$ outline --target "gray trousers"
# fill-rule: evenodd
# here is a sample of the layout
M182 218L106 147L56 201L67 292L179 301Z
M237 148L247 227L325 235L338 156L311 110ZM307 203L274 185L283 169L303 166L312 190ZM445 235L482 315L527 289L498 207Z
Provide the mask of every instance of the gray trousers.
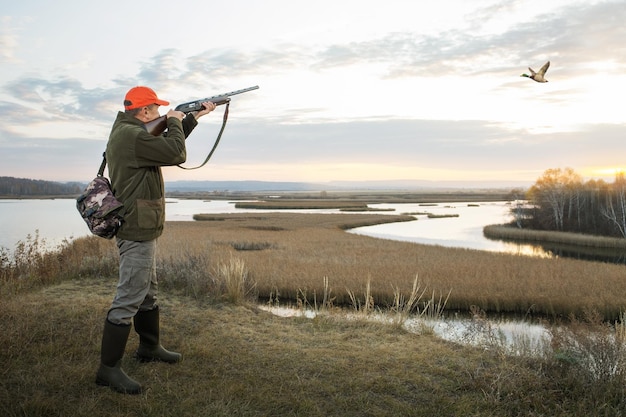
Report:
M140 309L144 311L151 310L156 307L158 284L156 274L156 239L142 242L132 241L115 238L119 251L120 258L119 271L119 279L116 294L106 318L114 324L131 324L131 320Z

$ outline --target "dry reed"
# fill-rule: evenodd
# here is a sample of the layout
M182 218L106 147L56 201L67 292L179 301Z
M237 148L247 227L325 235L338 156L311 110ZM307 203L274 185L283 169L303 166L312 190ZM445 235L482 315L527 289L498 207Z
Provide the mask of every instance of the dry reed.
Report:
M540 231L536 230L522 229L508 225L488 225L483 228L483 232L485 236L495 239L509 239L540 242L548 242L600 248L621 248L626 249L626 239L622 238L606 237L554 231Z
M219 221L167 222L163 236L159 239L157 263L160 283L164 289L177 289L188 295L221 298L225 288L219 280L219 264L239 261L246 271L246 297L256 297L263 302L278 297L283 304L295 303L304 296L317 305L320 294L322 305L328 305L328 288L333 287L332 302L334 306L380 307L389 308L397 304L397 293L411 294L415 277L419 274L421 284L435 294L449 294L445 305L448 312L469 311L471 306L477 306L488 313L548 316L554 318L582 315L585 309L595 309L607 320L615 320L624 309L626 288L624 266L568 259L544 259L473 250L448 248L372 238L344 232L349 228L378 222L407 221L413 217L372 214L320 214L265 213L259 214L223 214L203 217ZM11 293L43 282L54 282L61 279L93 275L116 275L117 255L114 242L93 237L79 239L67 244L58 252L33 257L30 273L21 260L13 265L2 265L3 284L0 289L4 293ZM365 298L358 300L354 292L367 285Z
M410 293L415 276L419 274L421 283L437 294L449 294L446 305L446 311L468 311L473 304L490 313L509 313L532 316L566 317L571 314L581 315L584 308L595 308L607 319L614 319L625 309L622 294L626 293L626 283L623 278L624 266L568 259L545 259L464 249L448 248L372 238L349 233L342 230L379 221L393 221L396 216L369 214L318 214L264 213L219 215L220 221L168 223L165 233L158 244L163 254L187 241L192 247L200 242L211 241L211 250L203 256L226 260L235 253L245 263L251 280L256 283L256 292L263 301L279 294L282 303L296 302L301 289L310 294L324 294L324 276L334 289L334 304L340 306L355 306L354 292L369 283L369 292L378 306L394 306L394 288L404 293ZM262 250L234 251L233 242L262 243L267 248Z

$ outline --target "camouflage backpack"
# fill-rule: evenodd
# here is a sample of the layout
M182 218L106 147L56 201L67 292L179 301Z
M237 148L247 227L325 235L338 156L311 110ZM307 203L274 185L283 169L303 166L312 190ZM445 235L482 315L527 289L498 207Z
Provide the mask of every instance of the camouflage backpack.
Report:
M123 221L123 217L121 213L123 206L121 202L116 199L112 191L110 181L103 174L106 163L106 157L103 152L103 161L96 177L89 183L84 191L77 199L76 205L79 212L92 233L103 238L111 239L115 236Z

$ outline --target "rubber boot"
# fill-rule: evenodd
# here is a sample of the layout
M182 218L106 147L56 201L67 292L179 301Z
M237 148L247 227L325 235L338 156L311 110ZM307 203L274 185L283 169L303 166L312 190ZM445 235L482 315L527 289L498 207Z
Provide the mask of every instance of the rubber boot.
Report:
M170 363L177 363L183 358L180 353L169 351L161 346L159 342L159 335L160 331L159 322L159 309L157 305L154 309L146 311L138 311L134 318L134 326L137 333L139 334L140 342L139 346L135 354L135 358L142 362L160 361Z
M96 376L96 384L110 387L117 392L129 394L138 394L142 392L141 384L131 378L122 370L120 366L127 342L131 327L130 325L117 325L112 323L107 319L105 322L102 340L101 355L101 363Z

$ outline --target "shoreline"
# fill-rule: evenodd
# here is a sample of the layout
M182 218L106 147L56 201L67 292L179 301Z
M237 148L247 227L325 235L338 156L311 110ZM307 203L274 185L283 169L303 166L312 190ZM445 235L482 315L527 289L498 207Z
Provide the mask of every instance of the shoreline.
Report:
M620 238L590 235L568 232L549 231L529 229L521 229L508 225L488 225L483 228L483 232L485 236L491 239L498 239L516 242L550 243L570 245L577 247L617 249L626 249L626 238Z

